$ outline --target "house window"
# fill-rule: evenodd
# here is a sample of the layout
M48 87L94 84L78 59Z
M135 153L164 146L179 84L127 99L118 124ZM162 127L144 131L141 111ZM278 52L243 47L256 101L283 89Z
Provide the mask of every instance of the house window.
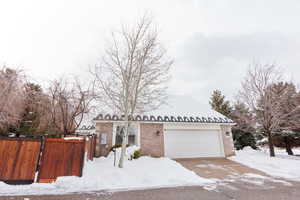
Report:
M107 144L107 133L103 133L101 134L100 135L100 144Z
M128 139L127 144L130 145L136 145L137 143L137 131L138 133L137 126L134 124L130 124L130 126L128 128ZM120 125L116 127L116 132L115 143L116 145L120 145L122 144L125 128L125 127Z
M118 145L122 144L122 141L123 139L122 140L124 132L124 127L122 126L117 126L116 129L116 133L115 144Z

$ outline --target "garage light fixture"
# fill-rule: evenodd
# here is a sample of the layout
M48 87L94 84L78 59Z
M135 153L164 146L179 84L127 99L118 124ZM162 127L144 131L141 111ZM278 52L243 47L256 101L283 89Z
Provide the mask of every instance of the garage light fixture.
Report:
M157 137L158 136L160 135L160 131L158 129L156 132Z

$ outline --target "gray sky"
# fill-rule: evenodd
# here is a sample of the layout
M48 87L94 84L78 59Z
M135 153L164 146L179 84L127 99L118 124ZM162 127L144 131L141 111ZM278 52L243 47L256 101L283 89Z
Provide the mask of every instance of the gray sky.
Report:
M299 37L300 1L296 0L283 1L279 0L253 0L249 1L233 0L228 1L206 0L153 0L149 1L143 0L128 1L120 0L103 1L99 0L79 1L74 0L30 1L11 1L0 1L0 64L24 68L36 81L46 81L62 74L66 75L70 74L86 76L89 68L99 61L102 52L111 30L119 27L120 24L133 22L146 11L151 12L160 28L161 39L175 61L172 71L172 79L170 83L170 93L187 95L199 100L206 104L213 89L220 89L229 98L233 98L240 87L240 82L249 64L255 60L264 63L275 62L282 67L289 78L299 83L300 69L300 41Z

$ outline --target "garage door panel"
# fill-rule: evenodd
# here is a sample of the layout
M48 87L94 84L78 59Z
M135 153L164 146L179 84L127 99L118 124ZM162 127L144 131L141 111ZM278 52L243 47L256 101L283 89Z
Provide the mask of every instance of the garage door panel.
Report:
M183 158L204 157L222 157L222 153L221 148L219 137L219 131L215 130L166 130L165 133L165 152L166 156L173 158Z

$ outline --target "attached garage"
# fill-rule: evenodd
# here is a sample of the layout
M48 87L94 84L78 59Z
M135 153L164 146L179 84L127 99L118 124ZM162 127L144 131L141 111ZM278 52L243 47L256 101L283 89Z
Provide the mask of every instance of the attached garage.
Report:
M164 129L164 146L165 156L172 158L187 158L208 157L225 157L223 143L222 139L221 130L215 129L174 129Z

